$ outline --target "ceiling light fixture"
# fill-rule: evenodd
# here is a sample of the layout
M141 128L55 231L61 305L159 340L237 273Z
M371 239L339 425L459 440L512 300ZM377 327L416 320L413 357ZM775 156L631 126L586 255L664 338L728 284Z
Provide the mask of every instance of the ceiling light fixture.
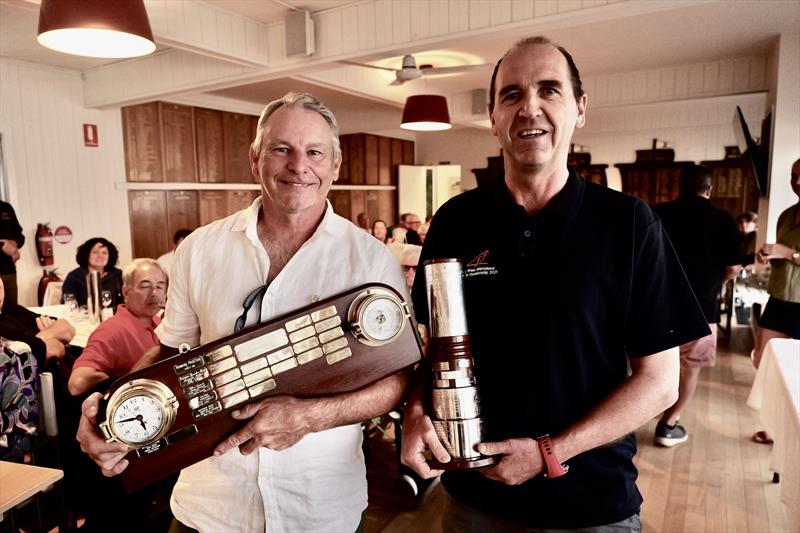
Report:
M407 98L403 112L401 127L403 129L417 131L440 131L452 128L450 121L446 97L439 95L424 94L411 96Z
M103 58L125 58L142 56L153 52L156 48L143 0L127 0L119 2L113 2L106 0L42 0L39 15L38 38L39 43L48 48L61 52L83 56Z

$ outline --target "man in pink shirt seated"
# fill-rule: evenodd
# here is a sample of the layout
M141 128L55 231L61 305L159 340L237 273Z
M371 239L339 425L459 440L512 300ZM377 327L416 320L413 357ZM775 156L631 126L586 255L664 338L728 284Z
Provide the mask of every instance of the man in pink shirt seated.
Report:
M164 304L167 287L167 275L162 267L157 261L150 259L136 259L123 268L123 293L125 304L118 307L115 315L101 324L91 335L80 357L75 361L68 385L70 393L74 396L80 396L111 377L119 377L127 374L144 353L153 348L159 346L159 340L154 331L158 323L157 315Z

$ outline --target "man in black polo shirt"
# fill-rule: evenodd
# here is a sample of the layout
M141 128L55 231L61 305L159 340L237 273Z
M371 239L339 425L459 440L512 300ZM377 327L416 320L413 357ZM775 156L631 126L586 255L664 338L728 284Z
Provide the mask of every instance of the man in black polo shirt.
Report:
M735 221L727 211L716 208L710 202L712 183L710 171L705 167L694 165L683 169L680 180L680 195L677 200L657 205L652 208L660 218L709 324L711 334L680 346L681 371L678 401L664 412L655 430L655 442L660 445L670 447L686 441L689 433L678 422L681 413L691 399L695 391L700 369L714 366L717 341L717 324L719 320L719 309L717 299L723 282L734 278L739 272L743 258L742 243Z
M637 472L632 460L637 448L633 431L676 401L679 373L678 345L709 334L706 323L658 220L641 200L586 182L567 168L567 155L574 130L585 123L586 102L577 68L568 53L542 37L520 41L497 63L490 90L490 123L504 151L504 179L495 185L466 192L442 206L432 221L420 260L455 256L465 263L464 290L485 432L479 452L500 457L498 464L478 470L445 472L442 482L447 492L443 517L443 531L517 531L522 528L591 529L611 525L619 530L640 531L639 510L642 500L635 484ZM440 474L425 462L423 452L427 447L440 462L450 459L424 412L424 390L429 381L423 370L407 404L403 441L403 461L425 478ZM537 438L550 434L555 455L571 467L565 476L548 478ZM428 316L423 275L417 277L413 294L418 321L427 324Z

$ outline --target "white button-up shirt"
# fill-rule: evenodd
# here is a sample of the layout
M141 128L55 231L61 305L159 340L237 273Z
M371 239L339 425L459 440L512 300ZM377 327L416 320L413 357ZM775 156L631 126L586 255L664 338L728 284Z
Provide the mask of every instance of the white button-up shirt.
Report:
M278 452L264 448L245 457L235 449L222 456L209 458L183 470L172 494L171 505L173 514L180 522L204 532L241 531L302 531L351 532L357 529L362 511L367 507L367 486L360 425L354 424L307 435L291 448ZM187 237L176 253L169 289L165 318L157 330L161 342L168 346L204 344L231 334L245 298L252 290L265 283L271 262L257 235L257 221L262 201L259 197L249 208L197 230ZM320 225L271 283L260 306L262 322L367 282L385 282L406 295L405 281L397 262L383 244L333 212L329 203ZM257 322L257 310L250 309L247 326Z

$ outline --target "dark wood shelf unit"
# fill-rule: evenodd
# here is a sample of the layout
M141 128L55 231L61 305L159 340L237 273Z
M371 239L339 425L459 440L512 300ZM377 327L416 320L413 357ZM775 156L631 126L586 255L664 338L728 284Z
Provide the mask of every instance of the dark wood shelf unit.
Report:
M167 183L156 190L128 190L133 257L157 257L170 249L173 233L182 228L194 229L229 215L251 204L260 191L241 187L258 182L250 170L249 147L255 136L258 117L249 115L161 102L152 102L121 108L127 181L133 183ZM414 142L363 133L340 136L343 160L337 185L358 185L356 190L331 190L329 197L336 213L355 222L359 213L366 213L370 221L380 218L392 225L397 217L397 169L400 164L414 164ZM189 184L230 184L226 190L198 190Z

